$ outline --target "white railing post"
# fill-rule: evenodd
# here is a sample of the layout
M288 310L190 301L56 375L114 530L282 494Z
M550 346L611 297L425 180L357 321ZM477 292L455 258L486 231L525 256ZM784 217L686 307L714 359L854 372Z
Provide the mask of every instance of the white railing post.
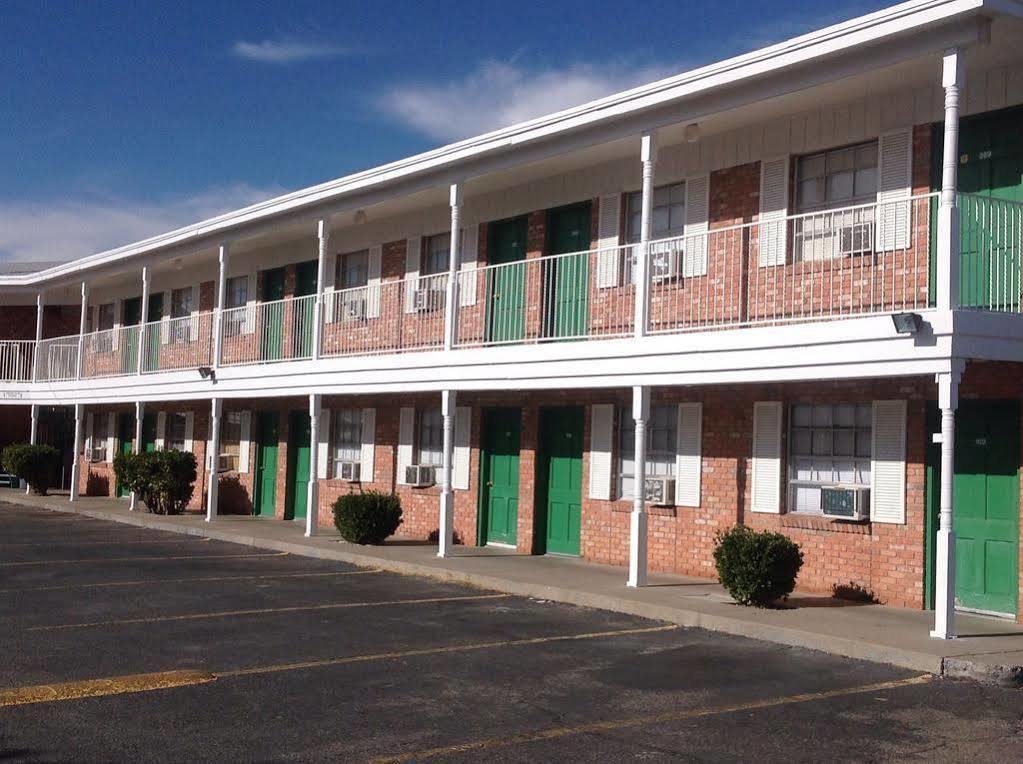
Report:
M219 245L218 256L218 276L216 302L213 319L213 352L211 360L212 369L219 369L222 359L223 327L223 313L226 303L226 278L229 256L229 245L227 241Z
M211 405L209 452L206 456L207 464L207 503L205 520L210 523L217 517L218 510L219 482L218 466L220 447L222 410L223 410L223 400L219 398L212 398Z
M935 615L934 628L930 633L931 637L942 639L952 639L956 637L954 620L955 608L955 535L953 527L954 496L955 413L958 405L958 390L963 364L955 358L951 374L937 374L938 390L938 404L941 414L941 432L933 437L941 446L941 469L939 523L936 540L935 583Z
M641 240L634 268L635 292L634 332L637 337L645 336L649 327L649 244L652 227L654 180L657 147L655 135L642 135L641 145L642 181Z
M81 404L75 404L74 409L75 422L74 433L74 447L69 501L73 502L79 498L80 463L84 422L84 406Z
M311 356L313 360L319 360L322 352L322 323L324 314L323 305L326 261L329 248L329 219L319 219L317 231L318 241L318 253L316 287L316 294L313 307L312 328L312 341Z
M150 273L148 267L142 267L142 287L140 325L137 352L137 366L136 373L140 376L143 372L143 364L146 357L145 352L145 348L148 338L148 316L150 293Z
M449 557L453 544L453 522L454 500L452 475L453 469L454 423L457 396L454 390L442 390L443 452L441 492L439 506L438 545L438 557Z
M634 386L633 390L632 411L635 426L634 457L633 508L630 518L630 546L629 571L627 585L631 587L641 587L647 585L647 552L648 518L645 508L646 446L646 426L649 418L650 398L650 388L646 386Z
M35 339L35 343L32 354L32 360L31 381L37 382L39 349L42 339L44 308L44 294L41 290L37 295L37 309Z
M142 446L144 411L144 403L140 401L136 401L135 406L135 434L132 451L136 455L141 453ZM129 511L135 511L138 507L138 499L137 492L132 490L130 494Z
M76 369L76 379L80 380L83 376L84 364L84 338L86 333L88 308L88 297L89 291L87 282L83 281L81 284L81 295L80 326L78 344L78 355Z
M318 394L310 394L309 399L310 431L310 475L307 490L306 523L305 536L310 537L316 535L318 523L319 497L318 485L319 475L319 451L322 404L322 396Z
M937 268L936 281L937 290L936 305L939 309L950 310L958 305L959 267L959 213L956 196L958 160L959 106L960 85L963 79L963 68L962 53L959 49L949 49L944 55L942 65L942 85L945 91L944 112L943 156L940 200L938 212Z
M456 183L450 185L450 235L448 279L445 292L446 297L445 312L444 343L444 351L453 349L457 341L457 327L459 294L458 283L461 241L461 215L462 195L461 186Z

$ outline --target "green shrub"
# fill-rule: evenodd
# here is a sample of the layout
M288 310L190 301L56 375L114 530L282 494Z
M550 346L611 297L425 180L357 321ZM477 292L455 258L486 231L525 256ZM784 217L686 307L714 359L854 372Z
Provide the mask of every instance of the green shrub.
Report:
M60 455L56 448L46 445L13 444L4 448L0 456L0 462L7 473L15 475L29 484L34 493L44 496L53 483L60 461Z
M402 521L402 510L400 500L397 495L373 491L347 494L338 498L333 505L334 522L341 536L348 542L360 544L381 544L388 537L394 533Z
M714 558L720 582L738 604L763 607L789 595L794 588L798 573L803 563L803 556L798 544L782 534L765 531L758 532L744 526L736 526L726 531L719 531L716 537Z
M118 482L129 490L135 492L151 513L168 515L182 513L192 494L197 474L197 465L194 453L169 450L128 454L118 454L114 461L114 470Z

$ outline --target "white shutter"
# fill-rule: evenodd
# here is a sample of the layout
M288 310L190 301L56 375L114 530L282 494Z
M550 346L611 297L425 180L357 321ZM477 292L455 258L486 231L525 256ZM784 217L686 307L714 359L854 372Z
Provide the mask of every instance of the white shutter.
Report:
M185 425L184 426L184 452L193 452L194 428L194 413L193 411L184 412Z
M754 422L753 422L751 506L753 512L780 513L781 459L781 445L783 404L779 402L755 402L754 407Z
M94 417L93 413L87 413L85 419L85 441L84 452L88 460L92 461L93 437Z
M608 288L618 286L621 282L622 252L619 247L620 237L620 221L622 196L619 192L600 196L598 214L598 243L597 284L598 288Z
M317 479L325 479L334 477L331 467L333 460L331 434L331 409L322 409L318 421L319 432L316 434L318 439L317 464Z
M415 415L415 409L411 407L402 407L400 411L399 428L399 438L396 463L397 479L397 484L406 484L406 468L412 464Z
M614 424L615 406L611 404L593 404L591 408L591 421L589 467L589 498L607 500L611 498L612 462L612 448L614 433Z
M256 320L257 288L257 276L254 272L247 275L247 284L245 308L243 318L241 322L240 329L240 334L253 334L255 331Z
M462 307L476 305L477 300L478 258L479 224L473 224L462 229L461 234L460 260L459 267L460 271L458 284L460 297L459 302Z
M116 450L116 413L110 412L107 418L107 436L105 444L105 461L111 463L113 462Z
M166 423L167 415L165 411L160 411L157 415L156 449L157 450L164 450L166 438Z
M709 175L692 176L686 180L685 193L686 197L685 202L686 219L684 231L684 254L683 277L703 276L707 274L708 264L709 195L710 184Z
M908 128L880 136L878 144L878 186L877 201L879 205L875 226L876 236L875 248L879 251L888 251L907 248L910 242L911 202L907 201L911 194L912 148L912 129Z
M249 473L249 468L251 437L251 411L243 411L240 415L240 427L238 473Z
M361 482L373 482L375 478L375 408L363 408L362 413L362 432L360 476Z
M678 406L677 417L676 476L675 502L676 506L699 507L701 502L702 455L702 403L683 403Z
M407 238L406 247L405 278L404 291L404 313L411 313L415 312L415 294L419 287L419 275L422 252L422 238L417 236Z
M123 304L123 300L119 299L114 301L114 322L113 326L111 347L115 352L119 347L120 329L122 324Z
M471 407L456 407L455 417L453 459L452 467L453 471L452 480L453 488L466 490L469 488L470 460Z
M160 340L161 344L168 344L170 340L170 302L171 296L169 292L162 292L162 309L160 321Z
M189 341L194 342L199 341L199 290L197 286L191 287L191 301L192 309L190 312L190 326L188 336Z
M325 256L323 280L323 292L322 299L323 321L326 323L331 323L335 321L336 309L335 282L337 262L337 254L329 254Z
M376 245L369 248L368 253L368 284L366 292L366 312L367 318L376 318L380 316L381 308L382 245Z
M789 156L761 161L761 173L759 225L759 251L758 262L760 266L784 265L786 263Z
M871 520L875 522L905 524L905 490L906 404L904 400L874 401L873 408L873 438L871 474L872 478L871 495Z

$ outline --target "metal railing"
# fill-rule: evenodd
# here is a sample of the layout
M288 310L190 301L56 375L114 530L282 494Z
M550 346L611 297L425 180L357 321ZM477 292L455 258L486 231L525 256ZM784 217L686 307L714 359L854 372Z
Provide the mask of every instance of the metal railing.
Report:
M138 364L138 340L141 327L137 326L123 326L108 330L98 331L85 335L83 343L83 355L82 376L86 378L97 378L133 374L137 372Z
M164 371L197 368L210 365L212 361L212 348L214 312L209 311L176 318L166 318L144 324L140 336L141 346L142 373L152 373Z
M310 295L243 306L224 310L221 323L221 364L228 365L261 364L283 361L310 359L313 355L313 338L315 295Z
M7 382L20 382L31 381L34 358L35 340L2 340L0 344L0 381Z
M80 336L75 334L54 338L44 339L39 342L35 352L36 380L41 382L75 380L78 372L78 353Z
M1020 312L1023 289L1021 278L1021 256L1023 252L1023 203L1019 202L961 193L958 197L960 236L960 264L959 307L969 309Z

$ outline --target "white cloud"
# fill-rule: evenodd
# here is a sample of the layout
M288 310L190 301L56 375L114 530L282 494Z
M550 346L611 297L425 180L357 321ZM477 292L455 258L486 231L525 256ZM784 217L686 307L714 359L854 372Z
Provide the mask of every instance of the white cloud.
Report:
M267 39L258 42L238 41L233 44L231 51L234 56L247 60L273 64L283 64L329 58L349 54L350 50L334 45L307 41L283 39L273 40Z
M453 82L396 86L379 99L378 106L384 113L397 118L417 131L439 140L451 140L481 133L577 105L682 71L679 67L640 67L617 64L601 66L578 64L559 69L529 71L510 62L492 60L481 63L476 70Z
M192 195L172 197L159 202L143 202L111 197L94 197L84 201L64 200L45 202L0 201L0 260L23 261L47 261L75 259L108 249L127 244L266 199L281 193L279 188L262 189L243 184L208 189Z

